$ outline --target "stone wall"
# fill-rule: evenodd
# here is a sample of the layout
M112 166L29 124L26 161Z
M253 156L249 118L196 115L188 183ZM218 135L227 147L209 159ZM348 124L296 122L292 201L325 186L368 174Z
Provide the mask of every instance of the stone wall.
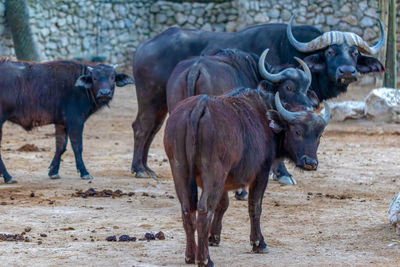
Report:
M353 31L360 35L371 44L377 41L379 32L376 19L377 0L249 0L236 0L220 3L180 3L168 1L142 0L27 0L30 10L32 29L42 60L46 60L82 56L105 55L110 63L131 65L132 56L138 44L172 26L215 31L234 31L242 29L250 25L273 22L288 22L292 13L296 12L296 24L308 24L313 25L325 31L332 30ZM11 35L5 21L4 12L4 0L0 0L0 54L13 55ZM397 12L400 18L400 7Z

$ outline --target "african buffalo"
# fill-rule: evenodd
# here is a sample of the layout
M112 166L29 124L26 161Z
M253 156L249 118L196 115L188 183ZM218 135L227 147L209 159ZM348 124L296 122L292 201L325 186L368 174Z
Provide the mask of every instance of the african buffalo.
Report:
M154 37L142 43L137 49L134 57L133 72L136 84L136 91L138 102L138 114L132 125L134 133L134 151L131 170L138 177L157 176L147 165L147 157L150 145L165 118L167 111L166 87L168 79L175 66L182 60L219 48L235 48L260 55L265 48L270 48L271 54L270 64L276 65L295 64L294 57L302 58L309 66L313 75L311 89L315 91L321 100L328 99L346 91L349 84L357 78L355 70L364 73L383 71L383 66L376 58L367 56L360 53L376 53L383 45L384 31L381 26L381 39L374 47L368 48L359 36L356 41L352 41L348 38L357 35L334 32L323 33L313 26L297 26L292 28L285 24L264 24L250 27L238 32L230 33L217 33L198 30L189 30L173 27ZM312 40L322 40L323 46L302 45ZM329 36L340 37L328 39ZM324 35L322 39L317 38Z
M319 105L318 99L314 92L308 89L311 83L311 74L309 68L301 59L297 59L304 70L304 72L299 69L289 68L283 70L276 74L272 74L265 69L266 64L270 70L272 67L264 61L269 49L266 49L259 58L255 55L235 49L220 49L211 55L195 57L182 61L176 66L169 79L167 85L167 99L168 111L171 112L178 102L188 97L199 94L219 95L238 87L256 88L259 82L265 79L264 87L269 91L274 93L279 91L286 108L292 111L299 108L310 109ZM295 180L290 176L280 176L278 181L283 184L295 184ZM240 191L235 195L237 199L244 199L247 193L244 191Z
M133 83L133 79L125 74L117 74L114 67L102 64L90 66L74 61L54 61L42 63L25 62L3 61L0 65L0 141L2 132L1 128L4 122L8 121L18 124L28 131L35 127L51 124L55 124L56 140L56 151L48 173L51 178L59 178L58 174L61 156L66 150L68 136L69 136L75 157L76 165L82 179L91 179L92 177L86 169L82 159L82 135L84 124L88 117L109 103L113 97L115 84L120 87ZM8 173L0 155L0 172L6 183L14 183L12 176Z
M278 159L287 158L304 170L316 170L318 162L316 153L322 133L329 120L329 107L322 117L311 111L289 112L280 103L279 93L271 94L259 89L246 89L240 88L221 96L200 95L188 98L179 103L170 116L165 129L164 144L171 168L178 198L181 204L182 218L187 240L185 257L186 263L198 262L199 266L213 266L208 250L208 243L219 243L222 226L222 218L229 204L227 191L240 188L249 185L249 212L251 224L250 241L254 253L266 253L268 249L261 232L260 221L263 197L272 163ZM274 98L277 111L271 110ZM203 189L198 200L198 186ZM195 240L196 229L198 237L197 247Z
M309 108L317 107L319 103L318 99L313 92L308 91L311 81L311 74L309 68L301 59L297 59L305 72L295 68L287 68L276 74L270 73L265 67L266 64L269 69L273 68L264 62L269 49L265 50L259 59L256 55L234 49L221 49L210 55L196 57L181 61L175 68L167 82L167 102L169 114L178 103L188 97L200 94L219 95L238 87L256 88L261 81L266 80L266 90L273 92L279 91L281 97L287 108L291 106Z

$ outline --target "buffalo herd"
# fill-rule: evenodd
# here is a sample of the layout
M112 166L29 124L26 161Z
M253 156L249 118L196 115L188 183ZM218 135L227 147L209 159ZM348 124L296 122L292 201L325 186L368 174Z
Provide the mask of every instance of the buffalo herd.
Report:
M180 202L186 241L185 261L203 266L214 266L209 254L208 246L218 246L221 240L222 218L229 205L228 191L248 189L248 208L250 219L250 241L253 253L264 253L269 250L261 232L260 222L263 195L267 185L270 172L280 184L297 184L282 161L287 159L303 170L314 171L318 166L317 152L321 136L330 119L330 107L325 101L346 91L350 83L356 81L359 73L384 72L384 66L373 56L384 46L385 32L380 19L380 40L371 47L356 33L335 31L323 32L312 26L293 26L294 15L287 24L268 24L253 26L234 33L220 33L172 27L139 45L134 56L133 77L116 71L115 66L71 61L56 61L41 63L4 60L0 62L0 142L2 137L1 129L4 122L11 121L30 131L33 127L55 124L56 149L47 174L53 179L59 178L60 161L69 137L75 157L77 169L82 179L92 179L82 160L82 134L85 121L94 113L109 103L113 97L115 85L119 87L135 83L138 103L138 114L132 126L135 137L131 170L137 178L158 177L146 163L151 143L169 112L164 137L164 146L171 168L177 196ZM15 182L0 156L0 171L6 184ZM194 237L197 230L197 243Z

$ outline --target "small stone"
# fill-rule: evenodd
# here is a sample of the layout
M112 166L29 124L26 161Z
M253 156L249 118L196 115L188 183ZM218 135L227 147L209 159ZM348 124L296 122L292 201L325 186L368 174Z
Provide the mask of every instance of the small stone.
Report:
M326 21L328 25L333 26L334 26L339 23L340 20L333 15L328 15Z
M364 28L371 27L373 26L375 22L371 18L367 17L365 17L361 20L360 25L360 26Z
M151 233L146 233L144 237L146 240L155 240L155 235Z
M254 18L254 22L257 23L261 24L262 23L267 23L268 21L266 14L262 13L258 13Z
M181 13L177 13L176 16L176 20L178 24L184 24L187 20L187 16Z
M227 18L225 14L223 13L219 13L218 17L217 15L217 19L216 21L217 23L221 23L226 22Z
M160 240L165 240L165 236L163 232L161 231L155 234L155 238L159 239Z
M35 193L33 191L30 195L30 197L35 197Z
M272 9L270 9L267 13L268 17L273 18L271 19L275 19L279 18L280 14L279 10L274 8Z
M40 236L43 237L47 237L47 234L41 233Z
M343 121L347 119L359 119L363 117L364 117L364 111L365 105L364 101L345 101L343 102L333 102L329 103L329 106L331 110L331 117L332 121Z
M168 19L168 18L165 14L161 13L157 13L159 14L156 14L156 22L160 24L161 24L167 21Z
M111 242L116 242L117 241L117 237L114 235L112 236L108 236L106 239L106 241Z
M378 88L380 89L375 89L366 97L365 104L365 114L367 118L374 121L385 122L393 122L400 123L400 95L397 89L387 88Z
M370 28L366 28L364 32L363 39L367 41L372 40L378 36L377 32Z
M359 23L358 22L357 18L353 15L349 15L345 16L341 19L345 22L353 26L355 26Z

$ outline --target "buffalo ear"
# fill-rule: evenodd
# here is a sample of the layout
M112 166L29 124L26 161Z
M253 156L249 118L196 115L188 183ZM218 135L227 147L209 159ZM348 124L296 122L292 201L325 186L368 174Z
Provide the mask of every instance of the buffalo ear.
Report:
M92 84L92 80L90 76L86 75L81 75L76 81L75 86L78 87L83 87L87 89L91 88Z
M115 80L116 84L118 87L122 87L128 84L134 84L134 79L129 76L125 74L121 73L123 74L116 74Z
M263 80L258 84L257 89L264 91L264 92L275 93L274 87L276 87L273 84L268 81L264 80Z
M363 55L359 55L357 61L357 63L356 67L357 71L363 74L374 72L384 72L385 70L384 66L383 66L379 60L373 57L365 56Z
M268 110L266 114L268 122L269 127L271 128L273 132L277 134L284 130L285 128L286 123L282 120L278 112L274 110Z
M307 96L311 101L312 104L314 108L317 108L319 106L320 102L319 98L318 97L315 92L311 89L308 89L307 92Z
M325 63L321 57L321 55L319 54L313 54L304 58L303 60L308 66L311 72L321 72L326 68Z

